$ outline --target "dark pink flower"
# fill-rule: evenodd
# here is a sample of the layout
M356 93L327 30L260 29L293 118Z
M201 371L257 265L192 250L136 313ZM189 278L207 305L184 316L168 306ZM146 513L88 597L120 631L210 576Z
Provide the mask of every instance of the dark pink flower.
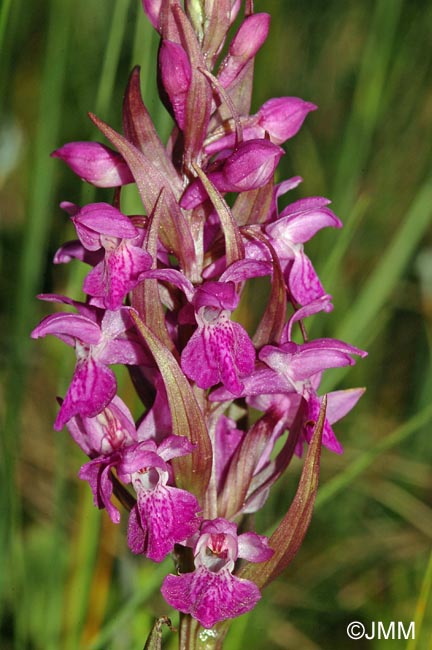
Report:
M173 269L164 269L147 272L146 277L167 281L179 287L185 294L187 299L193 306L198 327L183 350L181 357L181 366L186 375L195 381L200 388L209 388L221 381L234 395L242 391L241 377L250 373L254 368L255 351L249 336L242 326L230 319L231 312L238 306L239 298L234 285L250 278L270 274L272 267L268 262L248 260L240 260L230 265L220 277L220 282L207 282L195 288L184 275Z
M144 232L134 226L131 220L111 205L104 203L94 203L84 207L71 217L83 247L91 252L104 248L104 256L89 273L84 280L83 288L86 293L100 301L100 305L111 310L118 309L123 303L125 296L142 280L144 272L149 269L152 263L152 258L142 247Z
M264 103L255 115L241 118L243 140L258 139L264 139L267 135L274 144L281 145L298 133L308 113L317 109L316 105L296 97L281 97L271 99ZM226 133L226 128L217 130L211 135L205 147L206 153L211 155L234 147L236 138L234 123L232 133Z
M116 469L119 479L126 483L131 482L137 496L137 503L131 510L128 527L128 544L133 553L142 553L157 562L161 561L173 550L174 544L182 542L197 531L200 521L198 514L201 509L196 497L187 491L168 485L170 474L167 462L173 458L185 455L191 452L193 448L186 438L175 436L169 436L157 447L153 441L139 442L139 449L126 448Z
M73 437L80 446L93 460L83 465L79 473L80 478L88 481L92 491L95 505L100 509L105 508L113 523L120 523L120 512L112 503L113 486L111 470L121 459L122 449L128 446L136 447L137 435L135 425L129 410L119 397L115 396L111 403L98 415L94 417L75 416L67 423L67 427Z
M54 429L59 430L74 416L94 417L104 409L113 398L116 392L116 381L114 373L107 365L120 363L125 364L139 364L147 361L147 356L132 330L132 323L127 309L105 312L101 319L99 311L83 305L79 314L59 313L47 316L32 332L32 338L39 338L51 334L75 348L77 361L72 380L54 424Z
M118 478L125 483L131 483L137 495L137 502L130 511L128 530L128 545L134 553L143 553L152 560L160 562L172 551L175 543L182 542L197 531L200 520L198 514L200 507L194 495L188 492L169 485L170 473L168 462L173 458L188 454L193 448L187 439L169 435L159 446L152 440L136 442L137 434L131 435L132 422L129 422L126 430L127 436L122 436L125 431L117 419L115 430L111 427L104 436L105 441L108 435L111 442L115 431L115 446L83 465L79 473L80 478L88 481L93 493L95 505L100 508L105 508L114 523L119 523L120 513L112 503L113 486L111 470L115 468Z
M287 206L281 213L278 219L266 226L265 230L277 253L286 277L291 294L300 305L305 305L323 296L325 291L311 262L305 253L303 244L321 229L325 227L342 227L342 223L327 206L331 201L322 197L312 197L301 199Z
M258 587L251 581L238 578L232 574L237 557L243 558L251 562L263 562L272 556L273 550L268 547L267 539L252 532L237 535L237 525L222 518L204 521L194 547L194 557L195 571L177 576L169 575L164 579L161 591L166 601L173 607L196 618L204 627L210 628L218 622L230 618L234 618L251 610L261 597Z
M366 352L335 339L319 339L300 345L290 342L278 346L264 346L259 354L259 359L267 365L256 370L243 380L244 387L240 395L249 397L250 404L256 408L266 411L272 409L285 428L291 428L302 399L306 402L303 433L305 441L310 442L313 428L312 424L318 417L321 400L317 394L322 372L327 369L354 364L353 355L366 356ZM329 393L329 407L326 417L323 434L323 445L337 453L342 453L342 448L330 426L351 410L363 393L363 389L352 389L335 394ZM229 392L224 388L219 388L210 395L210 401L221 401L230 399Z
M198 288L193 299L193 303L195 310L195 316L198 326L182 353L181 360L182 369L189 378L194 380L200 388L208 388L221 382L234 394L240 393L243 386L240 377L249 374L253 370L255 358L255 350L247 333L242 326L230 319L231 312L235 309L239 301L233 282L208 282Z
M116 394L113 399L98 415L91 417L77 415L68 420L67 427L74 440L87 455L91 457L99 455L108 455L120 448L131 444L137 441L137 431L131 413L123 401Z

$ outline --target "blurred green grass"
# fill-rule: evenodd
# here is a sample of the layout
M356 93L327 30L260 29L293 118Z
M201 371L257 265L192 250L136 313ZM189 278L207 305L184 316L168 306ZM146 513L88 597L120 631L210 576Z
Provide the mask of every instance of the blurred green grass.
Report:
M432 69L431 47L432 6L424 0L307 0L257 0L256 10L272 13L271 37L257 58L254 109L272 96L296 95L320 105L299 134L287 146L279 178L299 173L305 180L295 196L327 195L346 226L342 232L322 232L307 248L335 302L334 313L314 319L312 335L338 336L368 349L370 356L347 374L334 373L326 387L364 385L369 389L356 410L336 428L346 450L341 458L323 453L321 490L313 522L300 553L285 575L269 588L254 613L235 622L226 644L230 648L325 650L350 647L344 630L348 621L417 621L417 635L409 650L430 648L432 629L430 549L432 533L431 423L432 263ZM27 335L45 311L33 297L38 291L79 292L77 269L51 269L51 256L70 231L57 205L61 199L82 202L108 196L85 187L48 155L65 142L96 137L86 112L92 109L117 128L121 122L121 98L131 65L142 65L144 98L162 134L167 135L170 122L154 95L156 39L141 13L140 2L112 1L103 5L97 0L34 0L28 4L18 0L0 5L0 169L2 338L1 342L2 394L0 561L0 648L7 650L141 649L153 617L167 613L157 588L170 563L160 567L130 556L123 533L92 507L90 491L75 478L83 459L64 433L52 432L56 395L66 388L73 360L55 340L31 344ZM294 491L301 463L296 462L257 519L262 532L271 527L287 508ZM368 641L367 648L403 648L404 641ZM246 317L251 317L261 299L250 293Z

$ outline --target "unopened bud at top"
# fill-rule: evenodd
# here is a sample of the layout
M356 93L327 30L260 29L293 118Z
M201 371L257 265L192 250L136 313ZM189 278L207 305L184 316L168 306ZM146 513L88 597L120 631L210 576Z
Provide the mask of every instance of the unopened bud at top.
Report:
M265 13L257 13L246 18L240 27L229 48L229 53L223 62L218 77L221 84L226 87L233 83L247 63L254 57L265 41L268 35L270 20L270 16Z
M63 160L81 179L101 188L118 187L133 182L134 179L127 165L122 156L104 145L96 142L72 142L66 144L52 153L51 156Z
M229 48L229 54L234 57L240 57L243 59L250 59L256 54L267 38L269 28L270 20L269 14L263 13L257 13L246 18L240 27Z
M183 130L185 118L187 95L190 86L192 74L191 67L187 54L181 45L168 40L163 40L159 54L159 63L160 77L165 91L167 95L178 126Z

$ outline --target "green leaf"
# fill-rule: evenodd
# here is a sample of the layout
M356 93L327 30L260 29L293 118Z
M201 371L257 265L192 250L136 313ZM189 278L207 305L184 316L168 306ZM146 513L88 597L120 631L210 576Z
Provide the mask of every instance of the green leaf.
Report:
M148 638L146 642L143 650L162 650L162 629L163 625L167 625L172 632L174 629L172 626L171 621L168 617L164 616L156 620Z
M140 69L137 65L131 73L125 95L123 105L123 129L126 138L130 141L146 155L163 175L169 180L171 188L177 199L180 197L182 190L181 180L172 162L168 156L156 130L148 111L142 99L140 87Z
M115 79L121 56L121 50L127 24L129 3L122 0L117 0L114 5L112 14L110 30L108 36L104 55L102 59L101 84L99 84L96 99L96 112L105 111L110 103L113 93Z
M258 348L266 344L279 343L284 325L287 307L287 294L285 282L280 262L275 250L266 237L263 236L260 231L245 230L245 234L251 238L260 242L268 248L272 257L273 267L273 276L270 294L266 309L258 326L253 339L254 345Z
M382 256L377 266L370 275L368 280L339 327L336 333L336 338L354 341L361 346L369 336L369 329L380 312L394 289L414 250L430 225L432 216L432 185L430 177L417 194L416 198L403 221L391 240L383 250Z
M418 646L418 641L422 639L426 640L427 631L423 625L425 622L425 615L427 611L428 603L431 599L432 593L432 551L431 551L424 575L414 614L415 638L413 636L409 641L406 650L415 650Z
M209 196L220 219L225 238L226 258L227 268L233 263L244 258L244 246L240 232L229 207L218 190L214 186L203 171L195 163L193 167Z
M175 347L166 327L165 316L159 294L158 283L156 279L147 279L139 284L132 292L132 305L138 312L140 317L171 352L175 353ZM159 229L162 212L162 204L164 200L164 191L162 188L154 209L150 216L144 246L153 259L152 269L157 269L157 250Z
M322 437L325 419L326 405L326 398L324 398L305 461L298 488L294 499L287 513L269 540L269 545L275 552L271 559L263 563L246 565L239 573L239 577L254 581L261 589L275 579L290 563L300 547L310 523L317 491L319 475Z
M240 193L235 202L232 211L235 219L239 226L249 224L264 223L269 212L273 195L274 185L274 175L264 186L259 188Z

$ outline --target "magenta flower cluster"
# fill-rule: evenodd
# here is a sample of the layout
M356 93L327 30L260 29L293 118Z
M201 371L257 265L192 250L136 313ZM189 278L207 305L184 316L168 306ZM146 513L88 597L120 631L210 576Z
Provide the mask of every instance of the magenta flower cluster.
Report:
M60 431L64 425L89 459L78 475L89 483L97 508L105 508L114 524L121 520L114 494L129 510L127 539L130 550L158 562L174 551L179 571L164 579L161 592L170 606L197 619L206 628L251 610L260 598L260 589L253 580L241 577L238 567L271 562L276 551L266 538L245 527L245 515L263 508L271 488L287 467L294 453L300 456L313 438L324 406L318 389L324 370L351 365L366 353L344 342L328 338L307 341L304 319L333 307L303 246L322 228L342 225L324 197L298 199L279 210L279 198L302 183L300 176L275 184L275 174L285 143L296 134L314 105L293 96L270 99L254 114L250 114L254 58L268 35L270 19L266 13L253 13L252 2L246 2L244 17L219 61L230 29L240 12L240 0L207 0L182 4L176 0L143 0L144 11L161 37L158 59L159 93L175 124L167 145L161 143L140 95L139 69L132 71L123 105L123 136L95 116L90 116L115 150L98 142L70 142L53 153L85 181L101 188L115 188L112 201L79 206L66 202L61 204L76 230L77 239L64 244L55 255L55 264L78 260L91 267L83 283L84 301L46 293L39 298L69 306L73 311L50 314L32 332L34 339L53 334L75 350L76 368L53 427ZM253 334L237 321L236 310L249 280L267 275L271 288L261 321ZM329 393L320 432L323 445L337 454L343 450L332 428L360 399L362 388ZM110 366L125 363L143 407L136 420L117 392L116 376ZM122 186L135 182L143 202L143 215L126 216L121 209ZM262 415L251 423L250 408Z

